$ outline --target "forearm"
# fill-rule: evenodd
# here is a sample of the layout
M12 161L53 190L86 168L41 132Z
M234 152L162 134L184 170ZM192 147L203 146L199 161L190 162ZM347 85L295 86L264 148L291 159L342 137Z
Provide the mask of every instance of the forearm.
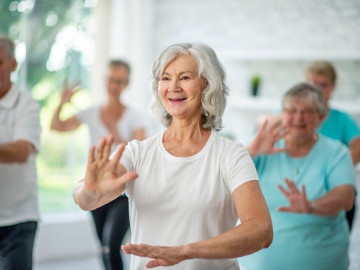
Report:
M347 211L351 209L354 203L355 191L353 187L349 185L344 185L335 188L329 192L324 196L318 199L311 201L312 209L311 214L322 216L331 216L336 214L343 210Z
M352 140L350 144L350 152L353 163L355 165L360 162L360 138L356 138Z
M222 259L235 258L248 255L264 248L266 248L272 243L273 234L271 222L259 221L253 220L255 221L249 221L239 225L239 226L216 237L184 246L185 257L189 259L199 258L202 259Z
M1 144L0 147L0 162L3 163L23 163L27 161L28 157L33 149L32 144L26 141L16 141L16 142L5 144Z
M92 192L86 189L84 180L80 180L75 186L73 192L73 198L75 203L83 210L88 211L96 209L108 203L118 197L124 190L123 188L109 192L105 193L100 193Z
M73 197L76 204L82 209L87 211L90 210L96 209L98 204L99 204L100 199L100 195L95 194L88 191L85 188L84 180L80 180L75 186L73 192Z
M53 115L50 128L56 130L61 130L62 124L62 120L61 122L60 115L61 111L64 104L65 103L60 102L55 111Z

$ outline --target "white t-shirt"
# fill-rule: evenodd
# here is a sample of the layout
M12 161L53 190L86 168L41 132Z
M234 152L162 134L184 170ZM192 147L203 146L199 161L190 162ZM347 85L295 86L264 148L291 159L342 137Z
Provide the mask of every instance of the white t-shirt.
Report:
M258 180L257 172L250 156L243 145L234 143L212 131L211 135L203 149L195 155L188 157L175 157L168 153L162 144L163 132L144 141L132 141L127 145L120 162L124 165L127 171L135 171L140 175L137 179L127 184L125 191L129 198L131 233L131 242L137 244L144 243L152 245L177 246L195 242L217 236L235 227L238 218L232 198L232 192L240 185L251 180ZM165 269L208 270L230 270L240 269L236 259L220 260L212 260L192 259ZM149 259L136 256L131 256L131 270L143 270Z
M110 134L108 130L102 121L100 115L100 107L94 107L81 111L75 115L79 120L81 122L86 124L89 128L90 138L91 144L97 145L100 139L103 137L109 136ZM117 128L120 135L124 140L129 141L133 139L133 134L135 130L143 128L146 129L146 121L144 115L138 111L131 108L127 108L120 119L117 124Z
M0 101L0 145L10 143L19 140L25 140L31 143L35 149L29 156L27 162L23 163L0 163L0 226L6 226L15 224L26 221L35 221L39 219L37 199L38 188L37 185L36 154L39 149L39 143L41 130L39 117L40 111L40 105L26 93L20 93L14 84L9 91Z

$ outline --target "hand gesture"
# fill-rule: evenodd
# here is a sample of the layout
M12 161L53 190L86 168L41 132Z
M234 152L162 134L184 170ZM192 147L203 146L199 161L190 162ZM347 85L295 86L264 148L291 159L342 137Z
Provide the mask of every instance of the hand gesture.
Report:
M273 154L283 152L286 150L283 148L275 148L274 146L277 141L285 136L287 133L286 125L282 124L280 117L274 117L273 121L268 120L270 119L265 120L256 135L254 139L247 148L249 152L252 157L263 154L264 155Z
M127 254L131 254L142 257L147 257L153 259L149 261L146 265L147 268L152 268L160 266L171 266L177 264L182 261L186 259L186 257L184 254L184 246L175 247L157 246L152 246L144 244L138 244L140 245L132 244L122 245L122 250Z
M122 193L126 183L138 177L137 173L133 172L128 172L119 170L119 161L126 145L120 145L112 159L110 161L109 159L111 148L111 146L114 140L112 135L108 137L101 139L95 153L95 148L94 144L90 149L89 152L85 178L84 179L85 189L89 192L95 194L102 194L114 192L119 191L119 193Z
M307 214L311 213L312 207L310 201L307 200L305 187L306 186L302 185L302 192L300 192L294 182L294 181L286 179L285 177L285 181L288 187L288 191L284 189L281 185L278 185L278 187L283 194L288 200L290 204L291 205L287 207L283 206L282 207L278 207L278 211L286 212L301 213L307 213Z
M63 84L63 88L61 98L61 104L66 104L64 103L70 102L71 99L74 94L80 90L80 86L78 83L74 83L70 85L68 85L65 81Z

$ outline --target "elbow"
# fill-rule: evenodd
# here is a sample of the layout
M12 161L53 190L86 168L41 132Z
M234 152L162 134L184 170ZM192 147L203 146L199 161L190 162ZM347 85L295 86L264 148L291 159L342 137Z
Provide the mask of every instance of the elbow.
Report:
M273 240L273 227L271 222L268 222L265 227L264 231L263 244L262 248L268 248L271 244Z

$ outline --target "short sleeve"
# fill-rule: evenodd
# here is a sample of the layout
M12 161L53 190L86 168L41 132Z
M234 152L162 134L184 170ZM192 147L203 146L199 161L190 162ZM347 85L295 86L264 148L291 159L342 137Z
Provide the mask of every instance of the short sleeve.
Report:
M329 190L341 185L351 185L355 187L355 172L350 154L348 150L345 146L341 145L340 144L339 149L334 157L329 160L329 165L327 169L327 180L326 182Z
M136 169L135 170L136 157L138 157L139 148L137 144L135 143L138 142L134 140L134 141L129 142L126 146L120 160L120 163L126 168L127 172L135 171ZM112 155L113 156L114 152Z
M20 140L24 140L30 142L38 152L39 151L40 143L41 126L40 125L40 106L36 101L29 97L23 98L20 102L19 106L21 106L16 116L16 120L14 123L14 133L13 140L15 141Z
M232 193L237 187L249 181L254 180L259 180L258 175L256 169L252 160L250 156L245 147L240 144L236 144L232 152L230 165L228 185Z

